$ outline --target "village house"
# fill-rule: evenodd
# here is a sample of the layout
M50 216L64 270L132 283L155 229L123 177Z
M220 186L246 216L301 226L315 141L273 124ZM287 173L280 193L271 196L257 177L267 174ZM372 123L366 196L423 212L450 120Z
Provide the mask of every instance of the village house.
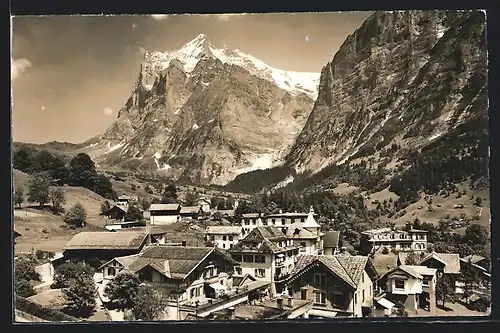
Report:
M323 240L323 251L324 255L336 255L340 253L340 231L329 231L324 233Z
M206 198L202 198L204 197L197 199L197 205L200 206L204 214L205 213L210 213L211 207L210 208L211 202Z
M391 250L400 251L406 251L425 252L427 249L427 238L426 231L413 229L407 231L393 228L382 228L380 229L373 229L362 232L361 242L360 247L362 252L366 254L374 252L381 248L387 248L390 252Z
M296 256L299 252L300 247L293 244L293 240L288 238L279 228L267 226L269 227L257 227L230 249L228 250L231 254L232 258L239 263L239 267L235 267L235 275L240 277L248 273L260 281L267 281L271 282L271 296L275 295L274 286L274 282L279 281L286 276L293 269Z
M205 241L209 241L219 248L224 249L231 249L242 237L242 228L238 226L208 226L205 231Z
M490 287L491 283L491 267L489 261L485 258L481 256L473 254L460 259L460 264L461 272L465 273L471 273L477 277L477 282L478 286L483 287Z
M231 257L215 247L176 247L164 245L153 244L137 254L128 256L114 258L99 267L103 274L102 286L98 288L100 294L104 301L108 301L103 293L106 284L122 271L137 274L141 280L150 285L163 294L168 304L166 311L167 315L166 319L184 320L188 314L205 317L214 312L248 301L248 293L268 285L264 283L249 283L242 288L234 287L232 277L236 263Z
M361 256L353 256L347 253L343 253L336 256L319 256L302 254L297 257L297 262L288 278L278 285L278 289L299 300L313 300L313 305L308 314L309 318L363 317L370 315L373 304L373 294L372 281L375 277L376 273L367 257Z
M428 311L432 314L436 315L436 289L437 269L433 268L428 268L424 266L412 265L401 265L386 273L383 278L386 284L385 293L387 299L395 304L403 304L407 312L416 312L419 308Z
M180 212L181 208L180 204L177 203L173 204L151 204L148 210L150 215L150 225L165 225L175 223L180 221Z
M230 312L226 320L269 320L292 319L307 319L310 311L312 308L312 300L306 300L294 299L286 295L279 294L273 299L264 300L258 304L246 304L240 305Z
M456 280L460 273L460 259L459 254L447 253L442 253L432 252L420 260L420 265L425 266L429 268L433 268L437 269L438 277L442 274L453 276Z
M295 223L300 223L304 224L308 218L311 213L313 218L317 218L319 215L315 214L311 206L311 210L309 213L287 212L282 213L281 209L278 214L270 214L263 217L263 221L264 225L274 226L279 227L285 227Z
M115 257L136 254L138 253L148 244L149 238L147 233L143 231L133 232L122 232L118 231L112 232L107 231L103 232L81 232L73 236L63 249L63 253L64 261L81 262L88 264L94 267L99 267L102 263Z
M246 214L242 214L241 223L243 235L248 235L251 231L257 227L259 227L263 226L262 218L262 214L260 213L244 213Z
M124 217L126 213L128 210L128 205L120 204L116 204L102 214L109 219L120 221L124 221Z
M116 204L121 205L128 206L128 205L137 203L139 200L140 199L136 196L124 195L122 195L118 197Z
M196 220L203 216L204 213L202 209L202 206L187 206L183 207L181 206L179 213L180 217L184 220Z
M235 210L217 210L216 212L220 214L222 216L220 217L226 218L226 219L235 217L236 213Z
M286 234L287 238L292 239L295 245L300 246L299 253L314 255L323 254L323 234L319 230L319 228L314 228L308 229L304 228L300 222L295 222L286 228Z

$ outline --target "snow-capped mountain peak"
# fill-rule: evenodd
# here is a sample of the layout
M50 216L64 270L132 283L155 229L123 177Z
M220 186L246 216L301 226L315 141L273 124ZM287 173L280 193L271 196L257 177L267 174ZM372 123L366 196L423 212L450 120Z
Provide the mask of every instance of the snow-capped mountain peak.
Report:
M304 93L315 99L317 95L320 73L296 72L285 71L270 66L258 59L237 49L231 49L224 45L223 48L216 48L210 42L207 35L203 34L199 34L196 38L185 44L179 49L174 51L158 52L145 52L143 64L143 80L142 84L147 89L151 89L153 83L158 73L168 67L172 60L176 59L184 65L184 69L187 74L193 71L195 67L202 57L210 57L219 59L222 63L226 63L243 67L251 73L262 78L275 83L281 88L288 91L293 94Z

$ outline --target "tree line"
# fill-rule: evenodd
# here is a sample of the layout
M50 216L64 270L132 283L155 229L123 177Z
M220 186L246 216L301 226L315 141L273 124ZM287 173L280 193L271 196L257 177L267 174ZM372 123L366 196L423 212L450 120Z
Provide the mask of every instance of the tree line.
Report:
M95 165L89 155L81 152L68 161L64 157L53 154L45 150L42 150L36 153L31 153L24 148L20 148L13 154L13 168L31 175L43 175L44 178L48 178L56 185L80 186L88 189L108 199L115 200L117 196L108 177L96 171Z

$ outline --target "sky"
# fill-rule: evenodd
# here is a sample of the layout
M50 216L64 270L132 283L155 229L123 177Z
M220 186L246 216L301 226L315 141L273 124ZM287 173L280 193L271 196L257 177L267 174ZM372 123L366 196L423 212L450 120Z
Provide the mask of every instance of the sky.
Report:
M104 132L116 119L118 111L126 102L139 72L145 50L152 51L165 51L178 49L201 33L206 34L215 47L227 46L253 55L273 67L291 71L320 72L323 66L330 61L345 39L359 27L372 12L336 12L332 13L225 14L197 15L79 16L18 16L12 18L12 32L11 69L13 102L12 111L13 141L40 143L55 141L79 143Z

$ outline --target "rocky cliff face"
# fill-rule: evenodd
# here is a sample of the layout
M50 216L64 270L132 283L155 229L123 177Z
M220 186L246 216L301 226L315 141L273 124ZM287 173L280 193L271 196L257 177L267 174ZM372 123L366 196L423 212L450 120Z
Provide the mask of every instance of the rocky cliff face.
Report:
M348 37L332 60L322 69L318 97L308 120L287 157L285 165L294 168L298 172L315 172L332 163L342 163L346 161L373 155L393 143L413 149L418 149L439 139L460 125L479 119L487 119L487 57L485 31L485 15L481 12L468 12L421 11L401 12L377 12L367 19L361 27Z
M85 142L89 153L98 165L141 170L161 170L174 177L186 177L193 181L224 184L240 173L258 168L270 167L286 153L305 124L317 93L319 74L286 72L272 68L253 57L236 50L214 48L205 35L200 35L177 51L162 53L158 52L146 53L139 75L130 98L119 112L118 119L104 134Z

